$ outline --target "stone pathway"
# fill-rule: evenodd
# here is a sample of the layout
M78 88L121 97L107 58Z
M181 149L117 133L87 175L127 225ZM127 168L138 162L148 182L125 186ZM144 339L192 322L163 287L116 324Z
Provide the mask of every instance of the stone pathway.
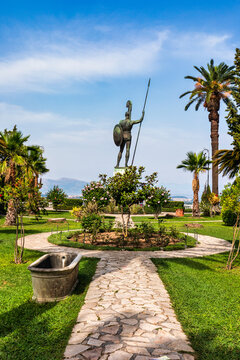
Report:
M195 248L178 251L165 252L161 251L156 252L98 251L91 251L61 247L48 243L47 239L50 233L44 233L26 236L26 248L47 252L58 251L70 251L81 252L82 255L101 258L98 264L96 273L90 285L84 304L81 309L64 354L64 360L143 360L158 359L165 360L169 359L184 360L194 360L194 353L176 317L167 292L150 258L197 257L228 251L230 247L229 243L223 240L207 236L199 235L200 243Z

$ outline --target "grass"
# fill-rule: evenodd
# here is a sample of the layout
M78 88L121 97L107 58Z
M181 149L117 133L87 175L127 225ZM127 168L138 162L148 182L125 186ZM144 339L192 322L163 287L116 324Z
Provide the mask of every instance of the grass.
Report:
M170 295L172 303L178 318L182 325L185 332L188 336L197 355L197 360L240 360L240 340L239 336L240 328L239 316L240 312L240 259L235 264L235 268L231 271L225 270L228 254L220 254L199 259L153 259L154 264L157 266L158 272Z
M204 218L198 218L200 219L192 218L188 214L181 218L163 219L162 225L168 227L175 226L177 230L183 232L187 232L187 228L183 224L188 223L198 222L199 220L205 222L201 222L202 228L193 229L195 228L188 229L188 234L197 232L198 234L207 235L223 239L231 242L233 235L233 227L224 225L221 220L221 216L217 216L213 218L208 217ZM133 217L134 222L136 223L141 220L146 221L150 221L157 229L157 221L152 217Z
M119 246L114 247L110 245L102 245L86 244L69 240L67 237L70 234L66 233L61 233L63 234L57 233L59 234L53 234L48 237L48 241L56 245L91 250L101 250L105 251L108 250L113 250L117 251L121 250L134 251L158 251L162 249L162 248L155 246L150 246L143 248L136 248L125 246L117 247ZM166 251L180 250L185 249L185 243L186 242L182 241L180 242L175 244L171 244L165 247L163 250ZM196 241L193 237L189 236L187 238L187 247L195 247L196 243Z
M60 360L62 357L78 313L84 301L88 286L95 271L98 259L93 259L83 258L80 263L79 268L79 284L72 295L66 299L57 303L39 304L32 301L32 290L31 277L30 273L27 269L28 265L34 261L42 255L41 252L25 250L24 257L25 262L20 265L16 265L12 262L14 245L15 231L15 227L3 227L2 224L4 219L0 219L0 228L0 360ZM38 222L36 220L24 218L26 235L46 231L51 231L51 225L47 224L43 219ZM67 228L67 224L61 224L61 228Z

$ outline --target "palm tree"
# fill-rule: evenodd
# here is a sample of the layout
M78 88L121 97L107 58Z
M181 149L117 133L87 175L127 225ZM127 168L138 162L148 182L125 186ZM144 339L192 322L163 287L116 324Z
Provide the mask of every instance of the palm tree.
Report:
M199 216L200 212L199 211L199 201L198 197L199 187L199 173L209 169L209 164L211 163L206 157L202 151L198 154L191 152L186 153L187 157L181 164L176 167L179 168L183 168L185 171L189 171L193 173L192 190L193 188L193 213L192 211L193 216Z
M219 147L218 139L219 137L219 111L221 99L227 105L232 101L228 98L235 89L234 82L235 75L233 70L234 66L230 67L223 62L216 66L214 66L214 61L212 58L210 62L207 66L207 71L202 65L199 69L197 66L193 66L201 75L201 77L185 76L186 79L190 79L195 82L195 86L193 90L183 93L180 98L189 94L189 101L185 107L187 111L191 104L196 103L195 110L198 110L202 103L209 113L208 117L211 124L211 136L212 158ZM212 191L216 194L218 194L218 168L217 164L213 164L212 169Z
M235 105L231 104L228 105L228 114L226 118L229 130L228 133L233 139L231 146L233 146L232 150L221 149L216 152L214 156L214 162L219 168L219 172L222 172L224 176L227 175L231 178L233 178L237 175L240 170L240 49L236 49L235 60L235 80L234 80L237 91L233 91L232 96Z
M35 205L29 210L34 213L35 213L39 211L39 205L35 198L36 190L40 188L42 184L39 184L39 175L46 173L50 170L46 168L46 158L43 157L43 152L44 152L43 148L37 145L35 145L27 147L26 151L27 155L26 160L26 170L30 180L31 188L32 189L29 195L30 204Z
M34 146L29 146L27 149L27 167L29 175L32 177L32 182L34 187L37 188L39 185L38 181L39 175L46 173L50 170L46 168L46 161L47 159L43 157L43 152L44 152L43 148L37 145L32 145Z
M10 184L14 187L16 180L16 176L17 168L24 166L26 162L25 157L25 142L28 140L29 136L23 136L22 132L17 130L16 124L11 131L5 129L3 132L0 132L0 153L1 157L0 168L0 175L4 176L4 180L5 184ZM16 225L16 210L14 206L13 200L10 200L8 204L8 208L6 217L5 221L5 225Z

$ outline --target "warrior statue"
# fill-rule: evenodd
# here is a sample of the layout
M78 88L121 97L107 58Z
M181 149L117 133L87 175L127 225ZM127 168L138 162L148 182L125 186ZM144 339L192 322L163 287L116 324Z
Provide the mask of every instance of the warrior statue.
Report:
M113 134L114 140L116 145L121 147L120 148L119 153L118 155L116 168L119 168L119 166L125 146L126 144L125 166L126 168L128 165L129 158L130 154L131 140L132 139L131 130L134 124L137 124L142 122L144 117L144 111L143 109L142 116L139 120L131 121L132 104L130 100L128 100L126 104L127 109L128 109L126 113L125 114L125 119L120 121L118 125L115 126Z

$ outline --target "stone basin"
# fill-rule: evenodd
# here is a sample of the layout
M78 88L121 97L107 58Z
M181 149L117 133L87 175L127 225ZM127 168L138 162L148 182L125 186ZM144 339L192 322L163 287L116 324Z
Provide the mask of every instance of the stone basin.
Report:
M32 299L38 302L52 302L61 300L65 298L72 293L78 282L78 273L79 263L82 257L80 254L65 252L60 252L58 253L53 253L44 255L34 262L28 267L32 275L33 297Z

